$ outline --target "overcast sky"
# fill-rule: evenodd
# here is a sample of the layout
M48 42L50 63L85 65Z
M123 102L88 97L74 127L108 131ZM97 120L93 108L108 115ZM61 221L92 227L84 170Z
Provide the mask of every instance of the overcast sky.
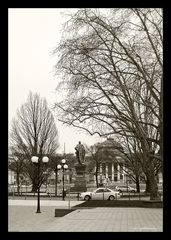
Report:
M33 8L9 9L9 27L8 25L9 37L8 41L9 49L9 91L9 130L10 128L12 118L16 116L16 111L26 100L30 91L39 93L41 97L45 97L48 102L48 106L51 107L57 98L55 91L58 81L56 77L54 77L53 66L57 60L57 56L52 56L51 53L54 48L59 43L61 35L62 25L66 20L67 16L62 14L65 12L76 11L76 9L56 8L39 9ZM56 120L56 124L59 134L59 139L60 147L57 152L63 152L65 142L65 152L74 152L74 148L79 140L86 144L91 145L100 140L99 138L90 136L84 132L81 132L74 128L70 127L65 127L57 121L57 116L54 116Z

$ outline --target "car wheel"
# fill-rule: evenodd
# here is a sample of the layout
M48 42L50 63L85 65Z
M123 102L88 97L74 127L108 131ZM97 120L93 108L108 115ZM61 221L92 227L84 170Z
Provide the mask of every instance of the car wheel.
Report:
M84 200L88 201L89 199L90 201L90 196L88 195L87 194L84 198Z
M115 198L112 194L110 197L109 195L109 200L114 200Z

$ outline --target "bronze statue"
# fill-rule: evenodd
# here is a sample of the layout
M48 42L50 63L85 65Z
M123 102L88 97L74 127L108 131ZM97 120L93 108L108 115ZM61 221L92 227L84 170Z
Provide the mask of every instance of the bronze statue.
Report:
M75 151L77 159L79 164L82 164L84 162L85 154L85 149L83 145L83 143L82 145L80 140L79 142L75 148L76 152Z

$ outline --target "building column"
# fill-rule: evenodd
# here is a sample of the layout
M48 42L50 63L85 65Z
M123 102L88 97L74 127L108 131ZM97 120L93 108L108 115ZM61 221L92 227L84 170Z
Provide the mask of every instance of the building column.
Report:
M103 181L102 178L102 163L100 163L99 166L99 177L100 183L101 185Z
M106 179L108 179L108 164L106 162Z
M112 163L112 183L114 180L114 163Z
M123 184L125 184L125 172L124 169L125 171L125 166L123 164Z
M117 180L120 181L120 167L118 163L117 166Z
M124 168L125 172L124 170L124 176L125 184L126 184L128 179L128 175L127 174L128 170L125 166Z
M96 185L96 174L95 176L96 167L94 167L94 177L93 175L94 181L94 185Z

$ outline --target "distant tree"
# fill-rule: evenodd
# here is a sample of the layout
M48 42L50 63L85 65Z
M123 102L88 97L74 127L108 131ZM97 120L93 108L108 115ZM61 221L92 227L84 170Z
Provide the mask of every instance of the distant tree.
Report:
M74 164L76 163L76 159L74 155L75 154L69 153L64 155L62 154L55 154L51 157L48 165L49 171L50 173L55 172L57 175L57 165L60 164L61 164L61 161L64 157L66 160L66 162L68 166L68 170L70 171L70 182L72 182L72 178L73 172L72 170L74 169Z
M25 171L24 166L24 162L25 158L21 151L20 150L17 146L12 146L9 150L10 152L10 156L9 154L10 160L8 164L9 169L15 173L16 175L17 191L18 196L20 193L21 176Z
M122 135L122 138L118 139L119 143L123 147L119 148L115 148L117 147L114 148L118 150L118 153L123 157L121 157L123 161L122 170L122 171L124 170L125 174L136 184L136 188L137 192L140 192L140 177L143 173L142 162L144 165L144 163L141 158L142 158L141 154L139 151L139 149L136 140L137 140L136 138L124 137ZM119 160L116 159L115 161L119 164ZM124 165L124 169L123 168Z
M51 112L48 108L46 100L42 98L37 94L30 93L27 102L21 106L21 107L17 112L17 118L13 119L11 128L10 137L10 146L17 146L20 148L20 152L25 160L25 164L26 170L33 184L33 191L37 190L38 185L41 185L44 180L43 173L45 170L42 163L40 165L40 177L38 182L37 169L33 165L31 161L31 156L37 156L41 158L45 155L49 157L49 158L54 155L57 149L58 145L58 135L57 130L55 124L54 118Z

